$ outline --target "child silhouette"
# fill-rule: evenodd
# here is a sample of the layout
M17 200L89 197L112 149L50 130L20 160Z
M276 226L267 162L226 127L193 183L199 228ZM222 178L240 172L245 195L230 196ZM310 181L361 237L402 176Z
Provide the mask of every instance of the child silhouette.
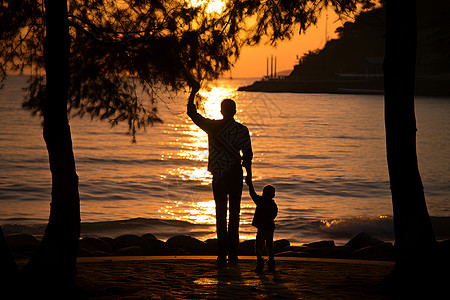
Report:
M263 252L264 244L266 245L269 257L268 266L269 271L275 271L273 237L275 228L275 224L274 220L278 212L277 206L274 200L275 194L275 188L271 185L264 186L262 196L256 194L251 178L252 177L247 177L246 182L249 187L249 192L252 199L256 203L256 208L252 224L254 226L258 229L256 239L255 248L257 259L257 265L255 271L261 273L264 267Z

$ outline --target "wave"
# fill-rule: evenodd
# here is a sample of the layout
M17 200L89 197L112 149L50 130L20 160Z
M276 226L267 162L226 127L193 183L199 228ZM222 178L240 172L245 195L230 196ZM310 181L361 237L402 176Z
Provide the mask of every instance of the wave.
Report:
M394 237L393 216L377 216L375 217L364 217L342 218L322 220L315 222L320 232L334 239L348 239L361 232L365 232L382 240L389 241L393 241ZM431 217L432 226L437 240L450 239L450 217Z
M394 239L393 222L393 218L390 216L378 216L374 217L355 217L349 218L320 220L316 223L320 232L332 238L343 239L343 238L348 239L361 232L365 232L382 240L386 240L390 241Z
M123 164L127 165L136 164L157 164L164 163L164 161L160 159L138 159L116 158L110 158L90 157L84 157L82 158L78 158L76 162L81 163L106 164Z

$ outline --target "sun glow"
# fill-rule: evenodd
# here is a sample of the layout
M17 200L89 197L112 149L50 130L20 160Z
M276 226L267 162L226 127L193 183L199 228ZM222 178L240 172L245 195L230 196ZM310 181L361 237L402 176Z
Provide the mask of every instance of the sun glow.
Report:
M202 0L191 0L191 5L194 7L203 6L203 4L206 8L206 12L209 13L221 13L225 8L225 1L217 0L210 1Z
M181 150L175 155L179 158L200 162L203 164L197 167L181 167L168 171L168 173L187 181L193 180L200 181L202 185L209 185L212 181L212 176L207 170L206 164L208 160L208 138L206 133L188 119L185 126L172 128L183 134L184 138L176 141L175 143L180 145ZM221 87L213 87L200 90L200 95L203 99L200 111L205 117L213 119L221 119L220 106L221 101L226 98L230 98L234 96L234 90Z
M223 99L229 98L233 98L234 94L234 91L227 88L221 87L210 87L212 88L205 89L200 91L199 94L206 100L202 102L205 117L216 119L221 119L222 117L220 110L220 105Z

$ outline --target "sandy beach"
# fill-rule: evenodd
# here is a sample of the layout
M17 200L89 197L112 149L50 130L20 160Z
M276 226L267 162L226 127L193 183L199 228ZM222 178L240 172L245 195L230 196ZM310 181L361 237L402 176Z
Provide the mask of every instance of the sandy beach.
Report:
M168 256L166 257L111 257L79 258L76 283L82 289L86 299L388 299L388 294L379 286L382 280L393 269L393 262L329 259L307 258L276 258L277 267L274 273L266 271L262 274L254 273L255 259L249 256L241 257L238 263L233 265L217 266L214 256Z

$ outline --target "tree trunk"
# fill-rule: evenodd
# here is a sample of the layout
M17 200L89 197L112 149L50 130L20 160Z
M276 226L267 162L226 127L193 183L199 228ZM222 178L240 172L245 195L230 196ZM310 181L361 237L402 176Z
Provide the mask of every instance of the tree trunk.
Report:
M396 269L410 266L415 260L426 259L425 255L429 254L436 242L429 215L427 210L423 186L418 167L416 147L416 125L414 101L415 72L417 44L417 24L416 1L410 0L392 0L386 2L386 38L384 68L386 144L387 156L393 207L396 256Z
M25 270L35 273L44 273L49 276L61 279L73 278L76 272L76 261L80 231L80 203L78 189L78 178L76 171L70 130L67 113L67 106L69 82L70 78L69 67L70 41L68 28L67 1L45 0L46 38L44 46L46 77L46 95L44 107L44 124L43 135L48 150L50 169L52 176L52 197L49 220L45 233L39 248L28 264Z

